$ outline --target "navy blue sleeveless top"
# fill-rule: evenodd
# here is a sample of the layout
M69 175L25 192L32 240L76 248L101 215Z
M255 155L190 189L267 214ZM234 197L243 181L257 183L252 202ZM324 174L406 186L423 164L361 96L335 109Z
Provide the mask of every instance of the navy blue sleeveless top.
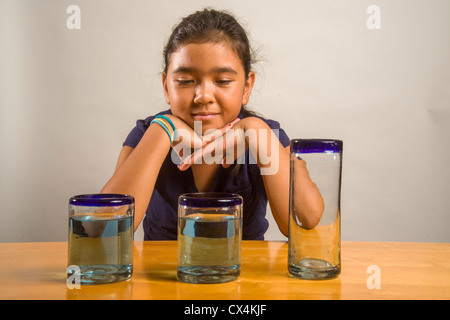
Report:
M236 193L242 196L244 200L243 207L242 238L246 240L264 240L264 234L268 227L268 222L265 218L268 201L259 167L252 158L251 154L248 149L245 154L244 164L233 164L225 169L220 165L216 173L209 191L214 192L227 192ZM177 240L177 225L178 197L184 193L198 192L191 168L181 172L172 160L170 149L164 161L160 170L150 202L143 220L144 240ZM135 148L156 115L138 121L122 145ZM284 130L280 126L278 122L258 117L266 123L275 133L284 147L289 145L290 141ZM170 109L156 114L171 114ZM239 114L239 118L244 118L243 114Z

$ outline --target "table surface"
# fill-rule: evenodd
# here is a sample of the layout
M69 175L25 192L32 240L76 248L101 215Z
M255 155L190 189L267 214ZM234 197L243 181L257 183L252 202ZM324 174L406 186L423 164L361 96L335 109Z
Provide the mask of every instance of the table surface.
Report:
M31 243L0 243L0 299L110 299L199 300L276 300L321 299L450 299L450 244L436 243L358 242L342 242L342 272L338 278L329 280L303 280L292 277L287 270L288 243L284 242L262 241L242 241L242 260L240 277L235 281L219 284L192 284L179 282L176 278L177 248L177 241L135 241L134 246L134 271L131 280L112 284L96 285L82 285L80 289L70 289L66 284L67 250L67 242ZM378 277L381 288L374 288L374 277Z

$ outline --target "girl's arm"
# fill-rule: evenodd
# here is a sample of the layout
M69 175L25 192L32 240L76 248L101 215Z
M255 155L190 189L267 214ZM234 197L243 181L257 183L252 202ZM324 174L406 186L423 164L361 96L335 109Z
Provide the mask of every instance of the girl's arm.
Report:
M290 148L291 147L283 147L269 126L263 121L255 117L252 117L245 123L246 131L250 128L256 132L258 139L248 139L249 147L258 164L262 173L265 189L274 218L281 232L288 237L289 209ZM324 206L322 197L316 185L310 178L304 161L297 161L295 170L296 194L293 196L297 198L295 212L305 228L314 228L319 222L323 212ZM260 139L261 133L266 131L267 139ZM267 159L265 155L270 155Z
M183 145L189 149L196 146L205 144L209 139L204 142L184 121L177 117L172 115L165 115L171 119L177 129L179 138L171 145L169 137L163 128L159 125L155 123L149 126L135 149L125 146L121 150L114 174L101 191L101 193L118 193L132 195L135 199L135 209L134 228L136 230L143 219L151 198L156 181L161 167L171 147L175 148L178 144ZM223 135L234 124L240 120L236 119L235 121L217 130L219 135ZM188 153L182 156L187 157Z
M162 164L170 149L170 141L167 134L162 127L156 124L152 124L146 131L136 148L123 147L120 153L115 172L111 178L102 189L100 193L118 193L132 195L135 199L135 209L134 228L136 230L143 218L147 208Z
M251 151L253 156L256 160L261 172L266 192L274 218L280 230L284 235L288 237L289 206L290 146L284 148L269 126L259 118L253 117L247 117L234 124L232 134L222 136L226 139L217 139L211 142L195 153L180 165L181 170L185 170L200 157L210 154L216 148L223 148L226 157L222 166L227 167L240 155L237 149L243 149L242 144ZM324 206L323 200L317 187L310 178L304 161L295 161L295 181L296 185L294 197L297 198L295 212L305 228L314 228L319 222L323 212ZM227 152L233 147L233 158L228 160Z

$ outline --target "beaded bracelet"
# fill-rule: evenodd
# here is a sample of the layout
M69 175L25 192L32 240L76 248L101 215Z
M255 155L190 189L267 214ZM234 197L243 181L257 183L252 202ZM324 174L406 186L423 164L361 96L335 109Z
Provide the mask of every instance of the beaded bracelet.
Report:
M156 118L150 122L150 126L152 123L156 123L158 124L165 130L169 137L170 141L171 145L172 144L175 136L175 133L172 134L172 130L171 132L172 127L164 120L160 118Z

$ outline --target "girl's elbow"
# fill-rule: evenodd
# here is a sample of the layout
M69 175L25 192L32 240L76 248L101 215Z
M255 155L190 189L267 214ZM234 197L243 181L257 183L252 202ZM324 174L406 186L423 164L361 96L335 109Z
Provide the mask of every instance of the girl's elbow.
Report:
M286 237L289 237L289 228L288 226L284 228L279 227L279 229L282 235Z
M316 216L312 217L309 217L305 219L302 220L304 221L301 221L303 227L307 229L312 229L318 225L320 221L321 216Z
M322 199L319 199L322 201L319 201L314 205L305 210L301 210L301 214L297 215L301 223L302 227L306 228L307 229L312 229L318 225L322 217L324 210L324 204Z

